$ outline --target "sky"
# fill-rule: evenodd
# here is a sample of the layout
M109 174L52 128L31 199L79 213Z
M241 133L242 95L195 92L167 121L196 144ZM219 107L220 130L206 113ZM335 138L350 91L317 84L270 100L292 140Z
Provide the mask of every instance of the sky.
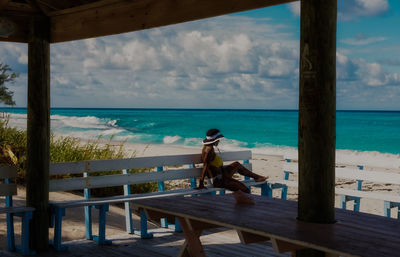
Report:
M217 108L298 109L300 14L299 2L292 3L142 31L51 45L51 107L160 108ZM398 27L400 23L400 0L338 0L337 53L337 110L400 110L400 35ZM8 88L13 92L17 107L27 107L27 44L0 42L0 62L7 64L21 76Z

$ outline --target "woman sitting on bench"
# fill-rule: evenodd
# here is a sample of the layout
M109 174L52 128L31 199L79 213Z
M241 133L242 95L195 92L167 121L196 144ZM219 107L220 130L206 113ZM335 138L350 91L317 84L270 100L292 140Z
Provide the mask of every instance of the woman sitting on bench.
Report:
M217 147L220 140L223 136L218 129L211 129L206 132L206 137L203 141L202 155L203 167L198 187L195 189L200 189L205 188L204 183L204 179L206 175L210 178L214 187L226 188L234 192L234 196L237 203L254 203L253 199L249 196L250 192L249 188L239 181L233 178L233 175L237 172L242 175L253 178L257 182L265 181L268 177L261 176L250 171L238 162L227 165L224 166L221 158L215 153L214 146Z

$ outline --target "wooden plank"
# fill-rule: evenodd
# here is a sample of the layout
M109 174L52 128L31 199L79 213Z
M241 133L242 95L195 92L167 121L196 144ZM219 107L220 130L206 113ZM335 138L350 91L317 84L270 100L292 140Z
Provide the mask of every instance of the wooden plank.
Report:
M52 180L50 182L50 191L65 191L81 189L86 188L98 188L105 187L118 186L127 184L130 185L146 183L179 179L183 179L195 177L199 177L201 171L199 167L195 169L191 169L171 170L159 172L146 172L126 174L109 175L99 176L90 176L86 177Z
M127 196L117 196L97 199L85 200L78 200L58 202L52 202L51 204L66 208L94 205L111 204L115 203L132 202L143 199L147 199L167 197L181 196L188 195L199 194L203 194L211 192L220 190L220 188L209 188L200 190L190 189L182 189L172 190L160 192L156 192L141 194L135 194ZM133 205L132 209L138 209L138 206Z
M356 179L387 184L385 183L394 184L400 184L400 174L395 173L381 172L371 171L367 171L363 170L363 171L346 168L337 168L336 171L337 177L358 180Z
M84 161L76 162L52 163L50 167L50 175L75 174L80 174L87 171L88 173L115 170L148 168L162 166L169 166L189 164L197 164L201 163L201 154L187 154L185 155L155 156L151 157L143 157L123 159L103 160ZM221 158L225 161L247 160L251 159L251 151L237 151L233 152L224 152L220 154Z
M103 0L99 1L96 1L89 3L69 8L61 8L60 10L54 11L49 14L49 17L54 16L58 16L67 14L71 14L75 13L92 9L107 7L109 5L117 4L121 2L121 0Z
M206 196L191 198L173 198L168 201L153 199L140 200L134 203L138 206L162 211L169 214L219 225L277 239L289 243L319 250L342 256L391 256L400 251L400 238L392 235L399 232L400 222L392 219L387 219L391 223L382 222L378 231L373 232L367 227L371 226L371 217L375 216L375 221L380 223L386 218L374 215L360 213L352 214L353 212L336 209L336 212L341 213L339 222L332 224L323 224L300 222L296 219L297 206L296 202L254 196L256 204L240 206L236 205L232 195L223 195L219 196ZM353 223L358 223L358 226L349 226ZM211 208L209 202L213 203Z
M30 207L20 206L16 207L8 207L0 208L0 214L13 213L18 213L30 211L34 211L34 208Z
M187 250L190 256L195 257L204 257L206 256L200 240L199 238L201 234L201 231L197 230L192 230L188 224L191 222L184 218L178 217L179 222L185 236L186 242L188 242L184 244L183 248ZM184 249L181 253L185 253Z
M2 11L8 4L9 0L0 0L0 11Z
M335 187L335 194L340 195L346 195L359 197L364 198L368 198L373 199L390 201L395 202L400 202L400 196L398 195L381 193L377 193L368 191L364 191L354 190ZM269 180L269 183L282 185L286 185L290 187L298 187L298 185L297 181L277 180Z
M29 28L29 20L28 16L8 14L8 11L7 14L3 14L1 15L2 17L7 19L14 23L15 29L16 27L15 32L7 37L0 37L0 43L1 41L10 42L15 42L26 43L28 42ZM1 11L4 12L6 11Z
M69 12L55 13L51 18L52 27L51 42L61 42L128 32L175 24L200 19L253 9L291 2L295 0L221 0L217 1L211 0L188 0L184 1L168 0L160 1L148 0L126 1L107 1L104 6L98 5L99 6L90 5L90 8L80 7Z
M361 170L349 168L336 168L335 171L336 178L340 178L358 180L363 180L380 183L400 184L400 174L395 173ZM287 171L298 174L298 170L297 163L284 163L283 171Z
M8 196L17 195L17 188L16 184L0 184L0 196Z
M400 166L400 160L394 160L390 162L381 163L380 162L378 167L374 164L370 162L361 162L355 163L353 160L352 162L348 161L337 160L336 165L337 166L355 166L355 164L360 165L373 169L392 169L399 170ZM297 156L284 156L283 159L288 159L296 162L284 162L289 165L287 166L290 167L292 163L293 165L297 165L298 160Z
M200 231L207 229L221 227L215 224L204 222L196 220L188 220L188 225L189 225L191 230Z
M42 16L38 16L31 19L28 49L28 85L27 128L27 159L26 163L27 171L27 186L26 191L27 205L35 208L31 224L30 235L31 242L35 250L44 251L48 249L49 228L49 221L50 211L48 207L49 191L49 175L50 153L50 54L49 33L50 27L49 18Z
M187 179L200 176L201 172L201 168L195 168L191 169L167 170L159 172L143 172L126 174L122 174L98 176L92 176L75 178L59 179L51 180L50 182L49 189L51 192L77 190L87 188L96 188L129 185L148 183L161 181L165 181L183 179ZM260 185L266 182L255 182L251 180L243 182L247 185Z
M262 236L255 234L247 232L241 230L237 230L237 233L242 244L246 244L262 242L268 241L271 239L268 237Z
M340 188L335 188L335 193L339 195L343 195L354 196L364 198L374 199L381 200L389 201L394 202L400 202L400 196L391 194L377 193L372 192L355 190L351 190Z
M169 197L191 195L201 195L221 190L221 188L208 187L210 188L200 190L192 189L181 189L165 191L140 194L136 194L125 196L126 195L121 196L105 197L105 198L85 200L79 200L56 202L52 202L51 204L59 206L59 207L68 208L85 206L94 205L111 204L127 202L132 202L143 199L148 199L165 197ZM250 186L257 185L261 184L263 182L256 182L249 180L251 181L242 181L246 186ZM132 209L138 209L138 206L133 205Z
M303 246L287 242L273 238L271 239L272 245L274 250L279 253L292 252L298 250L306 248Z
M0 164L0 179L10 178L14 178L17 177L17 169L15 167L11 166L4 165Z
M162 213L157 211L146 209L144 210L148 218L148 219L159 222L159 221L161 218L174 219L175 217L175 216L167 214Z

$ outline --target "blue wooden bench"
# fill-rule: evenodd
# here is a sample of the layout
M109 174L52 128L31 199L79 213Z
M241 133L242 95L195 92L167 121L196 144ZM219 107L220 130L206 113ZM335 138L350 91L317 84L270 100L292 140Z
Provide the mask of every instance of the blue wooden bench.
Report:
M400 185L400 173L393 173L377 171L368 171L364 165L357 165L356 168L345 168L337 167L335 170L336 178L345 179L356 181L356 189L350 189L336 188L335 193L341 196L340 204L342 209L346 209L347 202L353 201L353 211L360 211L361 198L367 198L381 200L383 200L384 216L391 217L391 210L396 207L398 213L397 218L400 219L400 195L389 194L364 191L362 189L363 182L367 181L384 184L389 184ZM284 165L284 180L277 184L283 184L290 179L290 174L298 174L298 165L297 160L286 158ZM286 199L287 189L287 185L285 191L281 194L284 194L283 199ZM295 186L292 182L290 186Z
M12 196L17 194L17 186L12 180L17 177L17 172L16 168L0 164L0 180L4 183L0 183L0 196L5 198L5 206L0 208L0 214L6 214L7 227L7 231L8 251L16 251L20 252L25 255L34 254L34 252L30 250L29 245L29 223L32 217L33 212L34 208L22 206L13 206L13 201ZM21 244L17 247L15 243L14 226L14 216L21 217Z
M135 210L134 201L140 199L206 194L225 193L221 188L208 187L207 189L199 190L192 189L196 186L196 179L201 175L201 154L186 154L183 155L159 156L112 160L99 160L63 163L53 163L50 167L50 175L83 174L82 177L55 179L50 180L50 192L60 191L83 190L85 199L79 200L50 203L52 216L51 224L54 229L54 239L52 243L57 250L65 250L61 242L62 218L65 214L66 209L78 207L85 207L86 238L97 241L100 245L112 243L106 239L106 215L110 204L125 203L125 219L127 232L137 234L144 238L151 238L152 234L147 231L147 218L144 212L140 212L140 230L134 228L132 224L132 210ZM124 186L124 195L93 199L90 195L90 188L104 188L113 186ZM238 151L221 153L221 157L225 162L242 161L247 168L251 169L251 151ZM151 193L139 194L131 194L129 185L142 184L151 182L157 182L159 191ZM182 189L166 190L164 181L180 180L185 179L190 180L191 188ZM98 235L92 235L92 221L91 208L99 208L99 230ZM247 179L243 182L249 187L254 186L261 187L262 194L268 194L267 182L258 183ZM161 226L173 228L177 231L181 231L179 223L168 224L166 219L160 219ZM116 171L120 170L122 174L90 176L92 173L106 171ZM132 172L130 170L150 168L151 172Z

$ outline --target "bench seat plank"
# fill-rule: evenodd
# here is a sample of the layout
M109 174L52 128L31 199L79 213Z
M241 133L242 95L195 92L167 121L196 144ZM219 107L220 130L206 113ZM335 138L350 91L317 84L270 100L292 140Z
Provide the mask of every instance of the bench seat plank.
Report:
M393 237L393 233L400 233L397 226L393 227L390 223L381 222L381 229L372 233L368 228L371 216L367 215L366 220L361 212L354 216L348 211L336 209L337 216L341 219L335 224L315 224L296 221L297 211L297 202L254 196L256 203L252 205L236 205L232 195L219 195L217 196L206 196L191 198L176 198L165 201L158 199L139 200L135 204L140 207L151 209L177 216L201 221L239 230L289 243L286 245L308 247L327 252L332 254L346 256L392 256L400 252L400 237ZM375 216L376 221L380 222L385 217ZM350 225L356 220L358 225ZM170 204L172 200L174 204Z
M15 213L30 212L34 211L34 208L30 207L20 206L16 207L4 207L0 208L0 214Z
M89 200L62 201L56 202L57 201L50 202L50 205L56 206L62 208L69 208L87 206L95 205L112 204L134 201L142 199L158 198L163 197L179 196L188 195L204 194L214 192L221 190L221 188L211 187L207 187L209 188L198 190L190 188L186 189L177 189L173 190L156 192L139 194L134 194L125 196L121 195L121 196L106 197L97 199L93 198ZM266 183L264 182L256 182L252 180L245 181L240 181L247 186L260 186Z
M0 184L0 196L7 196L16 195L17 193L17 188L16 184Z
M141 199L158 198L162 197L179 196L185 195L206 193L220 190L220 188L210 188L206 190L184 189L172 190L168 191L148 193L142 194L136 194L125 196L120 196L103 198L95 199L95 198L88 200L81 200L58 202L50 202L50 204L61 208L69 208L87 206L96 205L113 204L133 201Z
M16 178L17 176L17 172L16 168L12 166L8 166L6 165L0 164L0 179L5 179Z

